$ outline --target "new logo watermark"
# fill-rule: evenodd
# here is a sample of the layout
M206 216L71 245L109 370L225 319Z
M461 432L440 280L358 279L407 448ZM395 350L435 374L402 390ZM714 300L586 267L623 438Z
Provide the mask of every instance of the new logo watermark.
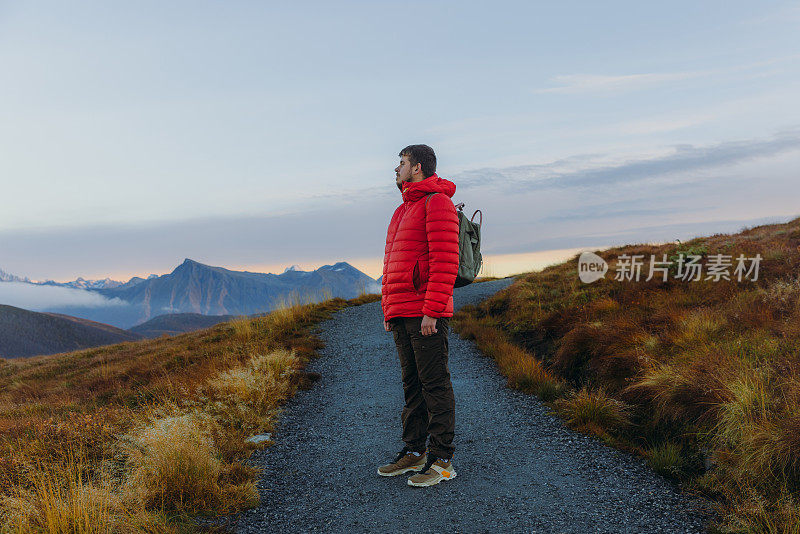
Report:
M582 252L579 258L578 265L578 273L581 281L585 283L591 283L604 277L606 272L608 271L608 264L603 258L592 252Z
M758 279L759 268L762 258L759 253L754 257L747 257L741 254L734 260L732 255L710 254L706 263L700 263L702 255L686 255L682 253L673 259L667 259L667 254L663 254L661 259L657 260L655 255L651 253L649 263L645 262L643 254L630 255L624 254L617 256L614 281L640 281L644 270L648 277L643 281L648 281L660 275L660 280L666 282L669 277L685 281L711 280L715 282L734 278L738 281L747 280L754 281ZM605 277L609 264L602 258L593 252L583 252L578 259L578 276L583 283L591 283Z

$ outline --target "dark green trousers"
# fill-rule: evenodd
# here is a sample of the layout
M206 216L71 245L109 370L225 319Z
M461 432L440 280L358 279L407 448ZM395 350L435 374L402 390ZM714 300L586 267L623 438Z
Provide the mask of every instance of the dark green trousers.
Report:
M455 402L448 364L448 352L449 318L437 318L436 326L437 332L426 337L421 334L422 317L400 317L390 320L400 362L405 402L401 415L403 429L402 440L411 451L424 452L429 437L428 449L431 454L443 458L451 458L454 450L453 444L455 420Z

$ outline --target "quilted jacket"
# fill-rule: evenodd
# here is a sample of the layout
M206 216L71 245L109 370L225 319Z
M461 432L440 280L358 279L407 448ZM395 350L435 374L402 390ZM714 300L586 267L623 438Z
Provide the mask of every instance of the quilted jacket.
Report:
M458 269L459 253L459 220L451 198L457 189L454 183L434 174L419 182L403 182L402 187L403 203L395 210L388 227L383 268L382 289L382 307L385 321L397 317L451 317L453 313L453 290ZM427 193L440 193L431 196L426 206Z

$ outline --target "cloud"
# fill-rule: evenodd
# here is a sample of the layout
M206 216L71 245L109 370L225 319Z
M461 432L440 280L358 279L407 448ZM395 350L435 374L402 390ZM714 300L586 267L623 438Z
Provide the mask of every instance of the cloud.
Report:
M52 308L71 306L86 307L97 307L126 306L127 303L118 298L108 299L97 293L80 289L54 286L47 286L17 282L0 282L0 304L4 304L35 311L39 311Z
M658 207L631 208L636 203L629 201L624 201L628 208L614 209L605 209L601 206L590 206L583 209L573 210L564 210L557 214L547 216L540 219L540 222L555 223L569 221L579 221L605 219L639 217L637 216L671 215L678 213L689 213L695 211L694 208ZM653 203L664 200L663 199L644 199L653 201ZM718 206L708 206L709 210Z
M753 71L747 76L758 76L757 71L781 63L793 62L799 56L796 54L787 56L772 58L756 62L706 70L658 73L643 73L616 75L586 74L570 74L554 76L551 80L556 86L534 90L534 94L617 94L628 91L640 90L685 80L736 75L737 81L741 81L740 76L746 75L747 71Z
M452 179L460 189L484 186L488 184L495 184L516 183L521 181L538 180L551 176L556 176L562 173L575 172L593 165L608 156L604 154L584 154L576 155L546 163L514 166L495 168L489 167L467 170L453 175Z
M619 162L609 163L613 156L595 154L558 160L551 163L503 168L488 168L465 172L453 177L462 188L488 184L509 191L555 188L559 189L608 186L613 184L643 181L679 173L688 173L736 164L753 159L777 155L781 153L800 149L800 131L795 130L779 134L770 139L735 141L706 146L676 145L668 153L641 159L631 159Z
M491 252L495 254L516 253L523 250L530 252L584 247L617 246L638 243L672 242L676 239L687 241L697 237L721 233L738 233L744 229L759 225L783 223L796 217L797 215L789 217L778 217L774 216L745 219L730 219L701 222L691 222L652 226L642 226L627 228L619 231L587 233L549 237L527 242L519 242L511 246L497 247Z
M624 91L637 90L682 80L707 76L711 71L700 71L696 72L651 73L620 75L603 75L581 74L559 75L552 78L552 82L560 85L555 87L539 89L534 92L540 94L552 93L557 94L598 93L618 93Z
M744 19L740 21L740 25L769 25L773 30L775 24L794 24L800 21L800 5L796 4L789 4L748 19Z
M756 158L765 157L800 148L800 135L779 136L769 140L757 140L730 142L709 146L677 145L672 153L661 157L635 161L629 161L619 165L585 170L548 178L542 185L556 187L602 186L617 183L644 180L680 172L690 172L730 165Z

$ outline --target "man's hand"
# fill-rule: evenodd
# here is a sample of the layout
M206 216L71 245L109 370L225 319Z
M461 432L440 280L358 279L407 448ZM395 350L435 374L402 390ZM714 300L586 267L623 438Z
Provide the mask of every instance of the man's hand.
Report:
M424 315L421 324L421 334L425 336L430 335L437 332L436 325L437 318Z
M384 327L387 332L391 331L392 329L392 324L385 320L384 321Z

